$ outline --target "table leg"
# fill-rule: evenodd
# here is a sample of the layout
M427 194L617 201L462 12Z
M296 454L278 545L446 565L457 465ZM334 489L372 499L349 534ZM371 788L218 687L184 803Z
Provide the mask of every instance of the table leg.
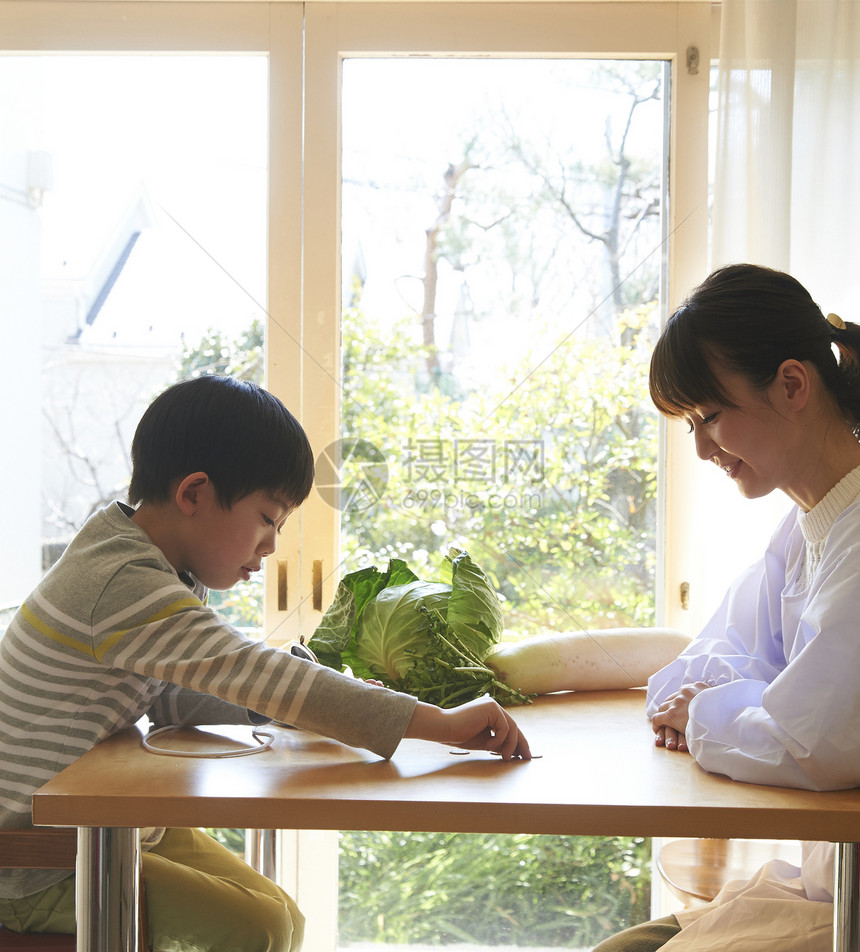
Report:
M77 952L141 952L139 941L139 830L131 828L94 828L80 827L78 831L78 848L76 874L76 910Z
M263 875L275 882L277 876L276 851L276 830L246 829L246 860L250 866Z
M860 952L860 843L837 843L836 848L836 867L834 901L834 952Z

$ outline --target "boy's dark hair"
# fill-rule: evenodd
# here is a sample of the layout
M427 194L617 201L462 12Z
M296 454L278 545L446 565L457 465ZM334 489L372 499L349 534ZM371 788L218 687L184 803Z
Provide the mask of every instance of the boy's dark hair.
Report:
M803 285L786 273L753 264L735 264L714 271L699 287L695 288L669 320L652 353L649 384L652 401L662 413L673 418L683 416L699 405L735 406L720 384L717 371L720 365L745 376L752 386L764 390L773 380L780 365L789 358L811 363L846 417L857 430L860 419L860 326L850 323L838 328L828 321Z
M152 402L138 424L131 447L132 473L128 496L130 504L168 501L173 483L196 471L207 473L223 506L227 508L244 496L264 489L291 506L298 506L309 495L314 475L313 455L306 434L297 420L276 397L252 383L226 376L206 375L172 385Z

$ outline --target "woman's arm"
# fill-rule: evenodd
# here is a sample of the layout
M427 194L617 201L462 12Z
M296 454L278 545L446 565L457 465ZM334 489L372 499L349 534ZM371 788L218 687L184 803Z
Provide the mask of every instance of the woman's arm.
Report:
M786 660L783 670L769 682L747 679L732 681L703 690L690 700L685 737L691 753L704 768L742 781L820 790L841 789L860 785L860 692L856 686L860 662L860 544L843 547L834 542L835 556L825 557L807 591L788 590L782 600L782 635Z
M782 639L781 598L786 578L795 572L804 554L803 540L796 523L796 510L792 510L779 524L763 557L738 576L729 589L719 607L702 631L680 654L678 658L652 676L648 683L646 712L650 718L684 686L701 682L711 685L719 685L738 680L754 681L765 685L773 681L786 664Z
M687 734L691 704L706 689L727 684L740 685L745 694L751 690L760 692L777 677L786 664L781 627L781 597L787 574L791 574L803 553L802 540L796 524L796 513L790 513L779 525L764 556L739 576L727 592L720 606L698 637L671 663L659 671L649 680L646 711L652 722L656 744L667 749L685 752L689 750ZM718 732L725 720L719 704L714 711L712 727Z

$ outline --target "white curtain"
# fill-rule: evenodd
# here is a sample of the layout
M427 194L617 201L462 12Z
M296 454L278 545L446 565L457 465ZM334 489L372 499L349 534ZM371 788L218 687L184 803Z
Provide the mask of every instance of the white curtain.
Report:
M712 266L746 260L788 271L806 285L824 311L840 312L846 319L860 322L860 0L722 0L718 110L714 186Z

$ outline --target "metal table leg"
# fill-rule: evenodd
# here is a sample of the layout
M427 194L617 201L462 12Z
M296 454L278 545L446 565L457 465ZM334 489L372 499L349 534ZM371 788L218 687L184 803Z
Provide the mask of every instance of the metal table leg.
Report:
M134 828L95 828L79 827L76 875L76 910L77 952L141 952L139 940L139 831Z
M275 882L277 873L276 864L276 830L246 829L246 861L258 872Z
M860 843L837 843L836 848L836 866L834 900L834 952L860 952Z

